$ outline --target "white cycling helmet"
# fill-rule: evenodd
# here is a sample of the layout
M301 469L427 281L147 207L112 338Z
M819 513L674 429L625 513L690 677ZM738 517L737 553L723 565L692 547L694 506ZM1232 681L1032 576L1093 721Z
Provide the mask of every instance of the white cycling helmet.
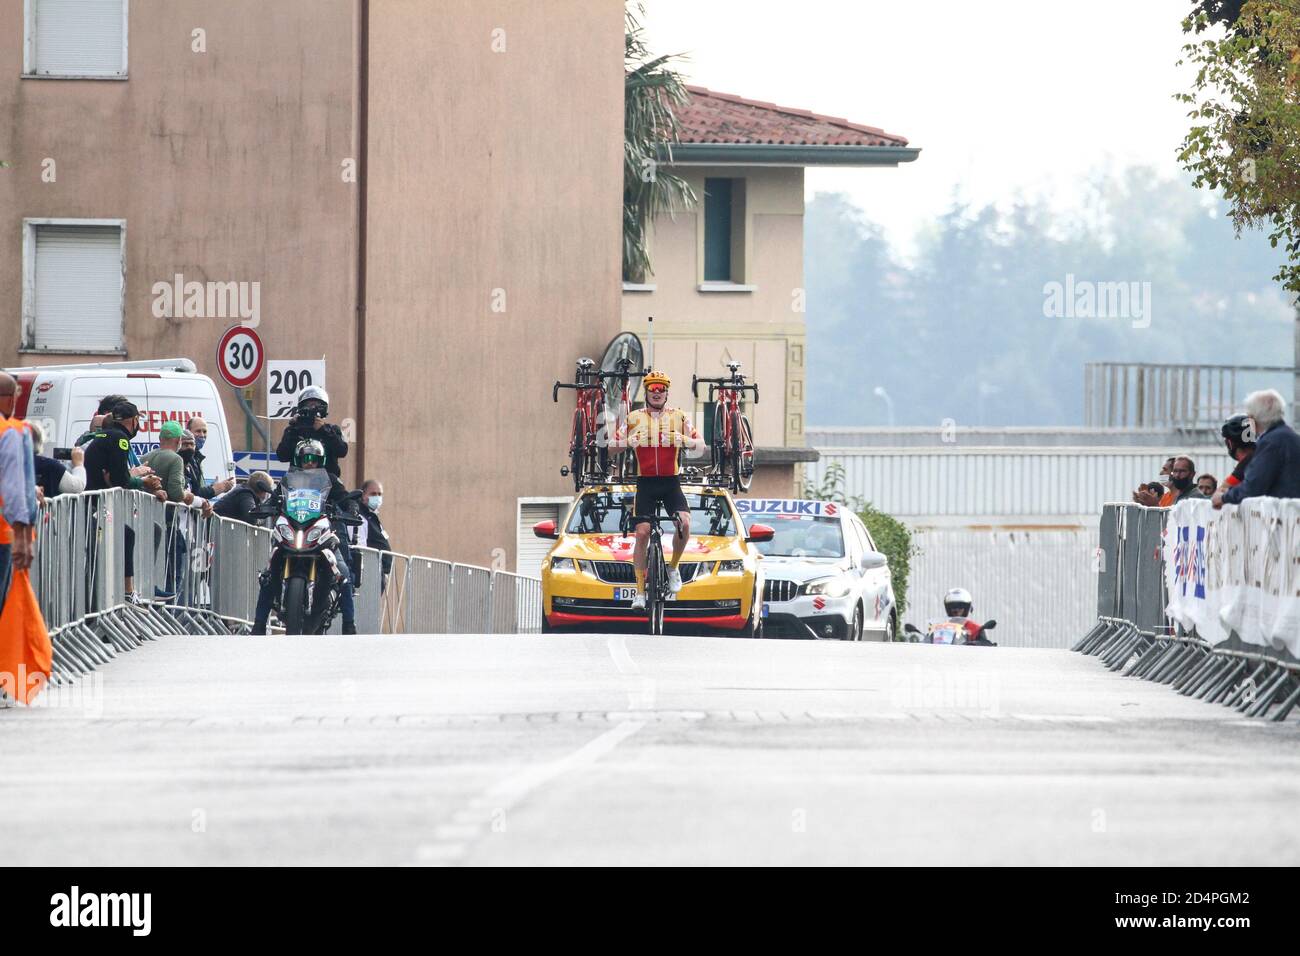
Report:
M973 599L969 591L963 588L955 588L950 590L945 594L943 602L946 613L951 617L969 617L973 610Z

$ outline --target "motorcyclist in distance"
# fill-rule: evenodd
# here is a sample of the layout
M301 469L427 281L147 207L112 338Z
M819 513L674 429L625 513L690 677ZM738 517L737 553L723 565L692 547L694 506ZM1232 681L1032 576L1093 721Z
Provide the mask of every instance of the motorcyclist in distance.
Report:
M337 520L330 520L338 541L335 549L336 567L339 578L339 606L342 616L342 634L356 634L354 594L350 569L351 557L346 530ZM271 609L281 583L279 579L281 568L277 558L282 558L282 551L273 550L270 563L263 575L256 607L252 633L264 635ZM323 467L327 455L320 441L312 439L301 441L293 453L293 468L309 470ZM353 499L338 479L331 475L329 492L326 501L337 511L354 511ZM273 513L279 512L283 495L283 484L277 486L269 499L258 509Z

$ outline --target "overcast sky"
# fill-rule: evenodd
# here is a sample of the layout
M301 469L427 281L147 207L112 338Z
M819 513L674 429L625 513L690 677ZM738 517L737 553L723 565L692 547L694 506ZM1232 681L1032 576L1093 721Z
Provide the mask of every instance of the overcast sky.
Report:
M892 169L808 170L807 192L843 191L906 248L917 229L950 204L954 190L975 202L1011 200L1017 193L1050 195L1067 204L1089 171L1108 165L1148 164L1177 177L1176 149L1186 128L1185 109L1171 95L1188 87L1186 68L1175 67L1184 38L1179 24L1192 5L1188 0L1092 0L1084 4L1055 0L934 0L899 2L829 0L718 2L695 0L646 0L646 26L653 51L690 53L681 69L694 85L849 119L905 136L923 152L917 161Z

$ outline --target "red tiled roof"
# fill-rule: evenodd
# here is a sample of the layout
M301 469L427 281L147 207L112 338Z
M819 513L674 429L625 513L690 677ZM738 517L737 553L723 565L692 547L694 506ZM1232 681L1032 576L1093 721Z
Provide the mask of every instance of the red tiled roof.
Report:
M690 96L690 103L677 109L677 114L681 127L680 142L707 144L778 144L816 146L907 146L908 140L904 137L888 133L878 128L854 123L842 118L817 114L808 110L778 106L768 102L756 101L695 86L687 86Z

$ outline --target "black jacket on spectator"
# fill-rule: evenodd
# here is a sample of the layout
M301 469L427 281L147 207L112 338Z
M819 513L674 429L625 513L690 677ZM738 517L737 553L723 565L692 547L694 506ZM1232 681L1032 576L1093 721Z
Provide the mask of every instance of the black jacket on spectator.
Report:
M294 450L301 441L311 439L321 442L326 454L326 470L337 478L340 474L338 460L345 457L348 452L348 446L338 426L324 423L320 429L316 429L295 419L290 421L276 449L277 458L281 461L292 462Z
M357 501L358 514L366 521L364 543L362 543L361 528L357 527L349 528L352 543L354 547L359 546L382 552L392 552L391 545L377 513L367 507L364 496ZM385 553L382 558L382 572L385 576L391 572L393 558L391 553Z
M1223 495L1223 502L1236 504L1247 498L1263 496L1282 498L1300 498L1300 437L1292 427L1283 421L1275 424L1258 437L1254 453L1249 460L1242 483L1231 488Z
M259 520L249 516L258 503L255 493L245 485L236 487L222 497L213 507L214 513L220 517L241 521L250 524L258 524Z
M214 489L206 483L202 469L202 463L205 457L197 449L186 463L184 474L186 486L196 497L210 499L216 496Z
M61 462L43 455L34 455L34 468L37 485L41 487L46 498L51 498L60 494L59 487L63 477L68 471Z
M129 472L130 436L120 424L112 422L97 432L85 451L84 465L87 477L86 490L93 491L106 489L139 487L139 481L133 479Z

